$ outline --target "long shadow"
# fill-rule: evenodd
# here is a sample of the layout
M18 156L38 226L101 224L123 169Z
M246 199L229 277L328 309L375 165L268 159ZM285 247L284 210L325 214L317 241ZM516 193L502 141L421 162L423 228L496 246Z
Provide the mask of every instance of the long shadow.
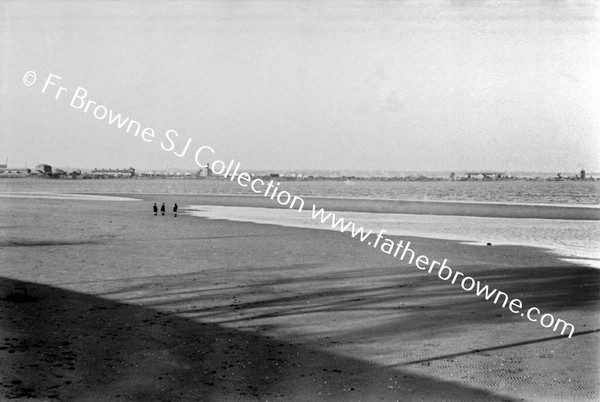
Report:
M405 366L425 363L438 360L442 360L479 353L499 350L521 346L552 341L565 338L562 336L555 336L551 337L547 337L539 339L513 343L506 345L477 349L465 352L436 356L431 358L416 360L395 365L393 366ZM599 329L580 332L573 335L574 336L579 336L592 334L600 331Z
M138 400L142 401L207 400L432 400L510 400L504 397L459 384L431 379L400 370L387 368L366 362L319 351L306 346L280 341L249 330L244 331L170 315L144 307L129 305L63 289L0 277L0 383L5 399L27 398L71 400Z
M91 245L95 244L99 245L103 243L96 241L28 241L13 241L9 240L7 241L0 241L0 247L48 247L61 246L84 245Z
M148 243L148 238L141 238L139 239L124 240L122 239L103 239L103 241L41 241L17 240L0 241L0 247L43 247L66 246L92 245L105 246L106 244L115 243L121 244L128 243ZM204 236L152 239L167 242L193 241L202 240L216 240L242 238L269 237L273 237L294 236L294 234L285 233L269 234L253 234L240 235L220 236Z
M492 323L522 321L526 319L502 307L505 297L487 300L473 292L466 292L458 285L441 280L436 276L400 269L396 266L347 270L323 273L322 266L315 264L295 265L294 269L304 269L304 274L263 280L233 287L214 287L204 283L205 288L189 287L197 278L199 283L205 280L196 274L175 276L158 284L150 280L131 281L128 285L103 293L104 296L118 296L118 300L128 300L157 308L170 308L205 319L217 318L223 323L285 317L299 319L314 313L363 312L377 314L388 312L393 317L380 324L355 329L350 335L358 337L371 335L396 335L401 327L402 336L423 339L442 330ZM506 293L511 299L518 298L522 301L524 313L530 307L539 307L541 314L550 313L569 322L568 316L560 316L560 312L574 309L599 308L600 274L598 270L574 266L527 267L502 268L471 266L462 266L461 271L494 288ZM232 298L231 303L210 304L216 298L223 299ZM282 294L276 289L289 289L293 287L303 290ZM367 282L370 286L340 285L349 281L355 283ZM252 268L253 272L261 270L267 272L276 267ZM576 332L589 330L590 327L576 327ZM277 266L277 270L286 270L287 266ZM244 314L231 314L240 309ZM597 323L589 322L592 327Z

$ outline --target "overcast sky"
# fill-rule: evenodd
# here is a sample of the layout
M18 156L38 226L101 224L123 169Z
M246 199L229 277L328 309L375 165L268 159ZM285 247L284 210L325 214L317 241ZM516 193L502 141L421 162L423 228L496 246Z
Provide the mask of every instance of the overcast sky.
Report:
M202 161L235 159L248 169L295 169L458 170L471 169L549 171L600 170L600 30L598 1L426 1L319 2L315 1L6 1L0 2L0 69L1 89L0 164L8 157L11 166L44 162L56 166L85 167L194 168L194 151L203 144L212 147L217 154L202 153ZM157 131L150 143L94 117L91 108L87 114L68 105L78 85L87 90L89 99ZM175 151L181 150L191 137L189 153L181 158L160 148L167 130L176 129ZM57 86L40 92L49 73L59 76L65 91L55 100ZM23 84L23 74L34 70L38 80L30 87Z

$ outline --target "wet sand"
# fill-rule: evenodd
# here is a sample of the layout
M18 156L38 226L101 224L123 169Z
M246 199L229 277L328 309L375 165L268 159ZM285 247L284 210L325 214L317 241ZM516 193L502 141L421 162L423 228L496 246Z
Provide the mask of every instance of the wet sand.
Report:
M311 209L312 204L330 211L342 211L437 215L514 218L549 219L589 220L600 220L600 207L593 206L533 204L488 203L472 202L440 201L417 201L399 200L302 197L305 202L305 209ZM289 209L289 206L283 206L268 197L253 195L192 195L150 194L141 196L146 199L159 199L163 197L178 203L192 205L196 203L206 205L274 208ZM99 193L100 196L140 197L140 194L117 194ZM296 201L296 207L301 202Z
M598 400L600 271L566 263L544 250L524 247L475 247L448 241L409 238L419 254L448 259L452 266L494 287L575 325L577 332L570 340L401 262L340 233L237 222L205 220L189 216L152 216L151 203L203 204L203 196L135 196L145 201L129 202L6 198L0 204L1 239L0 302L0 394L5 398L79 400L567 400Z

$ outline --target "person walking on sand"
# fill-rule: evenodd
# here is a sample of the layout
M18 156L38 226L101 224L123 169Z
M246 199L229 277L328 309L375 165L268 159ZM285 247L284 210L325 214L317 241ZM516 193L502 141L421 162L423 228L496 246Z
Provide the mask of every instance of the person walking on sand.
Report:
M175 203L173 209L173 213L174 217L177 217L178 206L177 203Z
M154 216L157 216L158 208L156 203L154 203L153 208Z
M165 205L166 204L162 203L161 209L161 213L163 217L165 214L165 209L166 211Z

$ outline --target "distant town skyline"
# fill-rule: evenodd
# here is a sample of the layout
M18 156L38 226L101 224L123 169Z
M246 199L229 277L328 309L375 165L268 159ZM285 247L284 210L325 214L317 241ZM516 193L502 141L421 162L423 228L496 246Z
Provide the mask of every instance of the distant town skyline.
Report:
M197 169L193 153L202 145L213 147L216 154L202 153L200 162L236 159L247 170L343 170L432 172L476 170L569 173L600 171L600 17L597 1L567 2L501 1L491 3L427 1L399 2L350 2L194 1L109 2L32 1L2 3L0 48L0 163L31 168L42 162L59 167L101 168L134 167L141 170L169 168ZM156 131L150 142L115 127L87 112L69 105L78 86L86 89L88 99ZM61 82L41 93L48 74L59 76ZM165 151L167 130L177 130L172 151ZM24 85L24 73L35 70L38 79L33 86ZM183 158L175 155L191 139L190 151ZM54 99L60 84L66 88L60 99Z
M272 174L279 173L285 175L290 174L317 175L321 176L334 175L351 175L377 177L396 177L422 175L433 177L448 177L452 175L464 175L470 172L475 173L485 172L511 175L515 177L539 176L540 177L571 177L580 176L583 171L588 177L600 177L600 171L596 172L580 169L576 171L531 171L475 169L429 171L411 170L387 170L383 169L379 170L367 169L363 170L355 168L345 169L319 169L311 168L281 169L268 169L270 168L256 169L250 168L244 170L250 173L265 174ZM44 163L33 165L24 165L18 166L12 165L8 165L8 169L22 168L26 168L34 172L38 170L42 166L48 166L52 169L59 169L67 173L75 171L85 172L89 173L96 170L123 170L134 169L136 173L145 173L154 172L158 174L167 172L171 173L180 172L196 173L200 171L206 172L206 168L193 168L189 169L171 166L148 168L138 168L134 166L94 166L96 167L55 165ZM0 168L6 168L6 163L0 164Z

